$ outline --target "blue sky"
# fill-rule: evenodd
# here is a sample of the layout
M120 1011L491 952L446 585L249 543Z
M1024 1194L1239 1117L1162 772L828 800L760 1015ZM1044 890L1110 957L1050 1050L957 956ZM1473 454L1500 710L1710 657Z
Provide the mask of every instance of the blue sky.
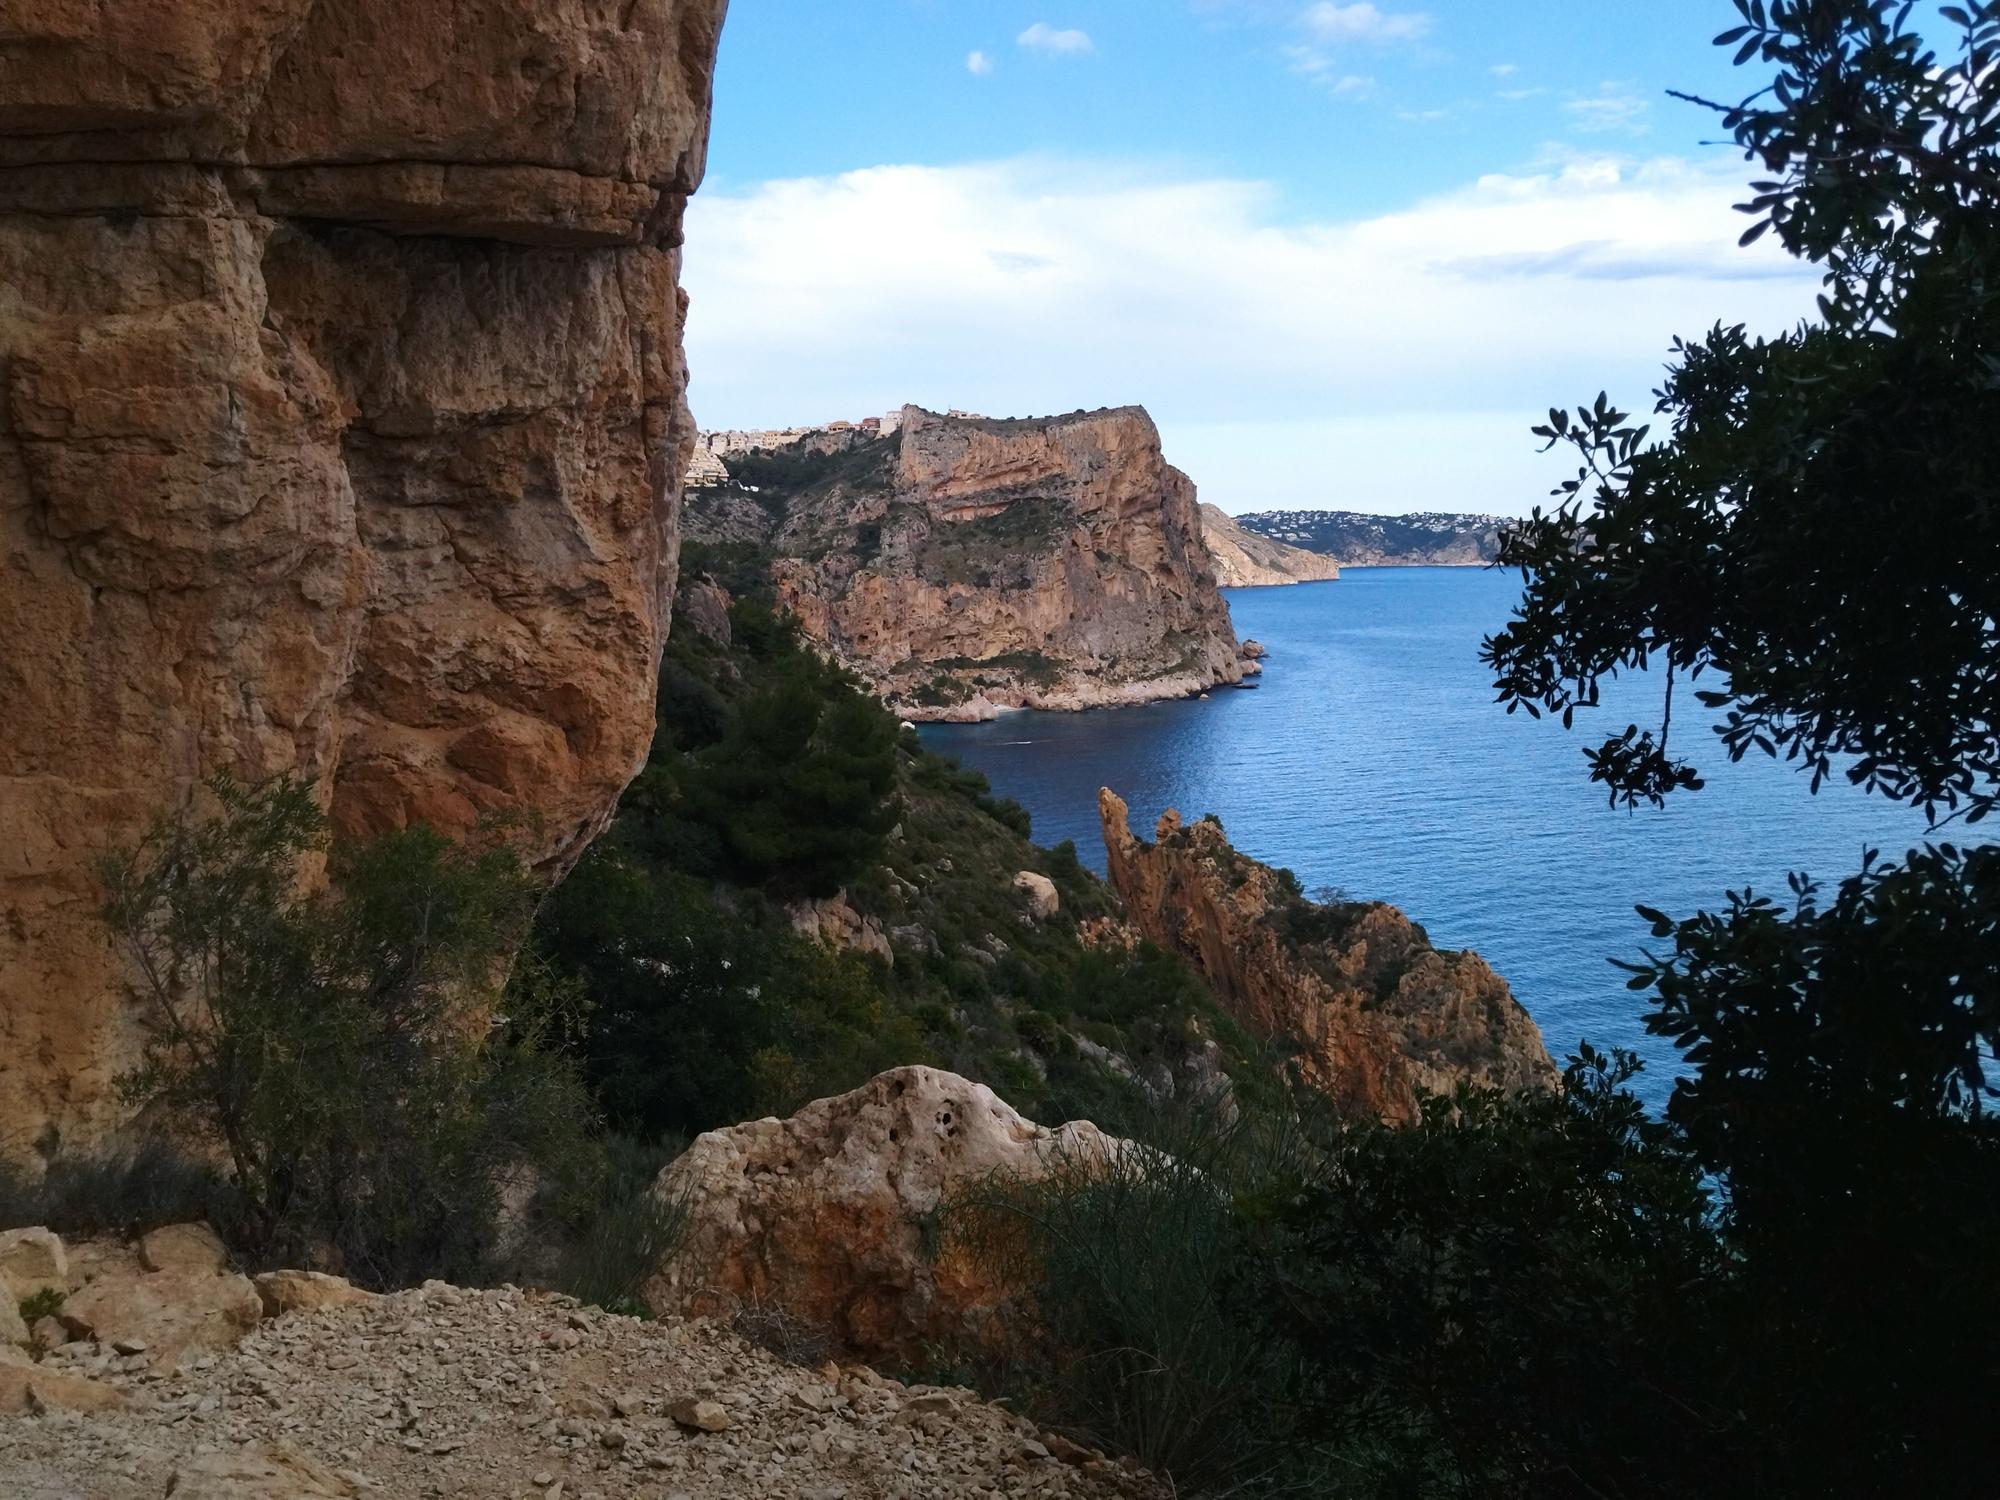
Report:
M1705 114L1665 97L1668 86L1733 97L1749 83L1708 40L1733 21L1727 0L1646 0L1578 6L1541 1L1121 0L1055 6L983 0L734 0L724 35L708 181L690 212L686 265L696 414L704 426L780 425L864 414L910 400L1011 416L1142 401L1159 419L1169 456L1224 508L1527 509L1563 474L1524 431L1549 404L1608 388L1628 405L1645 401L1671 337L1721 318L1774 330L1809 309L1813 279L1765 246L1738 252L1731 204L1748 174Z

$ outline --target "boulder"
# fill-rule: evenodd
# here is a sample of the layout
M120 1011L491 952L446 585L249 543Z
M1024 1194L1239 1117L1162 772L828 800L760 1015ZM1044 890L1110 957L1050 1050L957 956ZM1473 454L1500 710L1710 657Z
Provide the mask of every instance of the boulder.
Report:
M66 1293L69 1288L69 1269L63 1244L59 1237L44 1226L0 1231L0 1281L9 1286L18 1300L24 1300L47 1287Z
M726 1430L731 1424L728 1411L715 1400L685 1398L672 1402L667 1408L667 1413L673 1421L684 1428L711 1433Z
M704 1134L659 1176L657 1195L686 1203L689 1221L682 1247L648 1280L643 1295L655 1312L722 1313L749 1305L777 1309L817 1330L851 1357L901 1359L919 1356L925 1344L977 1332L1014 1293L961 1249L934 1246L933 1215L954 1192L998 1175L1035 1181L1060 1160L1102 1162L1126 1145L1081 1121L1050 1130L1022 1117L986 1087L935 1068L909 1066L884 1073L848 1094L813 1102L785 1121L770 1118Z
M239 1450L198 1455L175 1469L165 1492L169 1500L348 1500L359 1492L355 1484L320 1464L287 1441L253 1445Z
M126 1405L128 1398L118 1388L84 1377L56 1372L32 1365L24 1366L0 1360L0 1416L55 1411L94 1412Z
M106 1276L137 1276L149 1269L142 1261L137 1247L123 1239L107 1237L74 1241L66 1244L68 1268L68 1289L72 1290Z
M285 1313L361 1305L375 1300L375 1294L354 1286L344 1278L317 1272L298 1270L280 1270L257 1275L253 1281L266 1317L275 1317Z
M1038 921L1044 921L1056 915L1060 909L1060 897L1054 882L1047 876L1031 871L1021 871L1013 878L1013 887L1024 899L1029 915Z
M253 1284L241 1275L167 1270L130 1277L104 1277L69 1295L56 1316L73 1335L106 1344L142 1345L158 1365L171 1367L189 1349L225 1350L240 1340L262 1318L263 1304Z
M145 1270L219 1273L228 1268L229 1253L218 1235L206 1223L181 1223L156 1229L142 1236L138 1245L139 1258Z
M19 1310L17 1301L10 1287L0 1283L0 1348L25 1346L31 1342L30 1331Z

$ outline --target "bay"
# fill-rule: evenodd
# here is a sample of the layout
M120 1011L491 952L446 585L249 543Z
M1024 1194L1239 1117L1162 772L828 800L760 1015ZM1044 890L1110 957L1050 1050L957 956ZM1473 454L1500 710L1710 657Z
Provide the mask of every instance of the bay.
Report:
M1631 722L1656 723L1661 681L1643 674L1617 682L1574 732L1499 708L1476 654L1482 637L1504 624L1519 591L1519 577L1479 568L1350 568L1338 582L1226 591L1239 636L1261 641L1270 653L1259 687L1190 700L1072 714L1019 712L986 724L924 726L926 743L978 769L1031 813L1038 843L1072 840L1088 865L1105 868L1095 795L1106 784L1131 803L1134 830L1148 838L1162 809L1219 816L1237 848L1295 871L1305 886L1394 903L1423 924L1438 947L1476 949L1508 980L1560 1061L1580 1042L1635 1049L1649 1064L1637 1087L1649 1103L1663 1103L1677 1060L1668 1046L1643 1032L1643 997L1627 991L1611 957L1636 957L1651 940L1635 902L1684 916L1747 886L1787 900L1785 873L1804 869L1830 884L1857 868L1866 847L1896 855L1925 839L1926 822L1916 811L1837 783L1814 795L1796 768L1758 756L1729 764L1687 693L1677 696L1676 742L1707 777L1707 787L1658 809L1614 810L1588 780L1580 749Z

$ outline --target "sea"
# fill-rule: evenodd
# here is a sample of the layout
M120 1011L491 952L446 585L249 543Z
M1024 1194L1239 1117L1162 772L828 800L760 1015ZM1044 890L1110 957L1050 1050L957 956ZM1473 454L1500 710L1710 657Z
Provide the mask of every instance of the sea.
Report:
M1347 568L1336 582L1225 591L1239 637L1259 640L1269 653L1255 689L1218 689L1207 698L1077 713L1011 712L988 724L925 726L928 745L986 773L996 790L1029 809L1038 843L1072 840L1087 865L1105 869L1095 794L1108 785L1131 804L1134 830L1148 839L1160 811L1217 815L1240 851L1294 871L1307 889L1392 902L1422 924L1438 947L1476 949L1509 983L1560 1062L1581 1042L1636 1051L1647 1066L1633 1086L1654 1107L1663 1104L1680 1061L1669 1045L1643 1031L1644 1002L1610 961L1658 946L1633 907L1641 902L1677 917L1723 905L1727 892L1749 888L1789 902L1786 873L1803 870L1830 885L1859 866L1865 849L1899 854L1928 836L1922 814L1839 781L1814 793L1795 767L1756 754L1731 764L1689 693L1677 693L1673 745L1707 777L1704 789L1671 797L1664 808L1614 809L1588 779L1581 749L1630 723L1656 724L1662 681L1643 673L1607 685L1604 706L1579 716L1575 731L1501 708L1477 653L1482 639L1508 621L1520 577L1486 568Z

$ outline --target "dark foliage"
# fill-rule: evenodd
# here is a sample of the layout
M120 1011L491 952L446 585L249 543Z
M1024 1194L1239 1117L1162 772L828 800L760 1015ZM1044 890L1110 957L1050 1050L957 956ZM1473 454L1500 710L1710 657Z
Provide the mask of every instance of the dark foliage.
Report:
M1338 1452L1361 1492L1389 1495L1712 1495L1728 1491L1746 1442L1714 1374L1725 1251L1712 1226L1700 1167L1670 1127L1651 1119L1624 1086L1636 1065L1629 1057L1604 1058L1585 1047L1567 1070L1562 1091L1509 1097L1468 1089L1431 1105L1416 1126L1343 1125L1306 1184L1292 1196L1243 1210L1270 1235L1239 1293L1268 1336L1296 1344L1309 1372L1294 1388L1314 1436Z
M1880 0L1738 0L1742 23L1717 40L1772 70L1771 84L1721 117L1764 177L1753 185L1746 242L1767 234L1826 271L1817 321L1770 341L1727 327L1679 344L1658 399L1664 442L1601 397L1537 429L1584 460L1558 506L1509 534L1501 557L1527 585L1515 620L1485 646L1504 703L1573 720L1617 672L1663 668L1666 701L1657 730L1631 726L1588 753L1593 777L1625 805L1700 788L1700 773L1669 745L1677 681L1695 686L1728 756L1767 754L1914 805L1939 821L1981 822L2000 795L2000 97L2000 4L1943 5L1925 19L1950 39L1942 56L1911 27L1916 8ZM1976 1434L2000 1398L2000 1365L1988 1333L2000 1311L2000 1163L1990 1070L2000 1035L2000 887L1993 850L1938 845L1862 869L1828 899L1798 876L1787 908L1745 892L1685 922L1644 911L1673 950L1633 966L1632 988L1653 993L1649 1028L1672 1039L1692 1068L1676 1085L1668 1114L1719 1186L1728 1264L1716 1395L1758 1442L1735 1484L1749 1494L1947 1493L1991 1480Z

